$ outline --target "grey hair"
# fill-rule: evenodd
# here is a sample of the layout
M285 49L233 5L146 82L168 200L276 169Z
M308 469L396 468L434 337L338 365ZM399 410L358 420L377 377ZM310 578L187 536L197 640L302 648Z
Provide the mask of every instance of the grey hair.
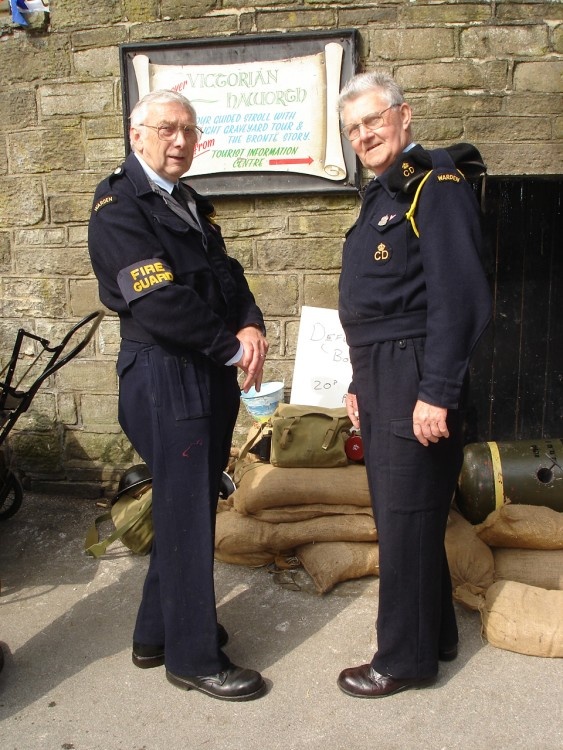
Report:
M342 112L346 104L371 91L377 91L385 97L389 106L399 105L403 104L405 100L403 90L390 74L383 72L373 71L356 75L347 82L341 91L337 103L338 115L342 116Z
M140 125L146 117L149 107L154 104L165 103L177 103L181 105L192 118L195 124L197 121L196 111L190 101L183 95L172 90L156 90L147 94L138 101L133 108L130 115L130 123L132 127Z

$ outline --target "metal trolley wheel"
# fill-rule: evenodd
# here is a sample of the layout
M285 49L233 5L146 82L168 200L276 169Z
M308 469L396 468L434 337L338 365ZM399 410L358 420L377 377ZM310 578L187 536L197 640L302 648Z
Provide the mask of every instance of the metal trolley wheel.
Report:
M0 490L0 520L5 520L11 517L18 511L22 504L23 498L23 488L17 476L13 472L9 471L4 476Z

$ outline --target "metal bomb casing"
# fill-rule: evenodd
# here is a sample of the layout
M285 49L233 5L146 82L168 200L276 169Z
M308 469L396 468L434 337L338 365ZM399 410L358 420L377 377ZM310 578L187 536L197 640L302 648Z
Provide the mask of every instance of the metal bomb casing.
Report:
M471 443L464 448L464 460L458 483L456 502L461 512L473 525L484 521L488 514L508 503L545 506L557 511L563 512L563 439L558 439L547 440Z

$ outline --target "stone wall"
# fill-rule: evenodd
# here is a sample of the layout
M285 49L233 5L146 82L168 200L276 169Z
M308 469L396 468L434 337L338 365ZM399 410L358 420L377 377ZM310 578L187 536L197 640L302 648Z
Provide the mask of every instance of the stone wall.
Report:
M73 323L100 306L87 252L87 224L94 186L124 158L119 44L311 30L359 29L361 67L388 69L403 84L414 107L416 138L430 147L463 140L474 142L482 151L491 174L551 174L561 172L563 41L562 5L558 2L382 0L378 2L263 0L253 5L247 0L103 0L50 0L51 14L35 13L26 29L12 25L6 0L0 2L0 267L1 273L0 358L4 366L19 326L56 342ZM358 210L357 199L347 196L245 197L215 201L230 252L242 261L268 322L272 364L290 386L301 305L336 307L341 237ZM122 468L137 460L116 421L117 391L115 359L119 341L117 319L108 314L84 354L61 370L43 386L9 437L13 465L28 487L94 495L112 488ZM237 440L247 431L248 417L241 412Z

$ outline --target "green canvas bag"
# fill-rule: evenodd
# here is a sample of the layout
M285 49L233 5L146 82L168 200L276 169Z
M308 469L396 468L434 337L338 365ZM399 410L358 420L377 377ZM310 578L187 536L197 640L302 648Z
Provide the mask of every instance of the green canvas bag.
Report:
M352 425L345 407L334 408L289 404L279 404L271 419L271 442L270 463L275 466L286 468L329 468L345 466L349 463L345 450L345 443Z
M145 555L150 552L154 533L152 519L152 488L150 484L144 486L140 492L124 492L112 506L110 510L96 518L86 537L84 546L85 552L97 558L103 555L108 547L118 539L133 552L140 555ZM112 521L115 529L106 539L99 541L99 526L108 520Z

